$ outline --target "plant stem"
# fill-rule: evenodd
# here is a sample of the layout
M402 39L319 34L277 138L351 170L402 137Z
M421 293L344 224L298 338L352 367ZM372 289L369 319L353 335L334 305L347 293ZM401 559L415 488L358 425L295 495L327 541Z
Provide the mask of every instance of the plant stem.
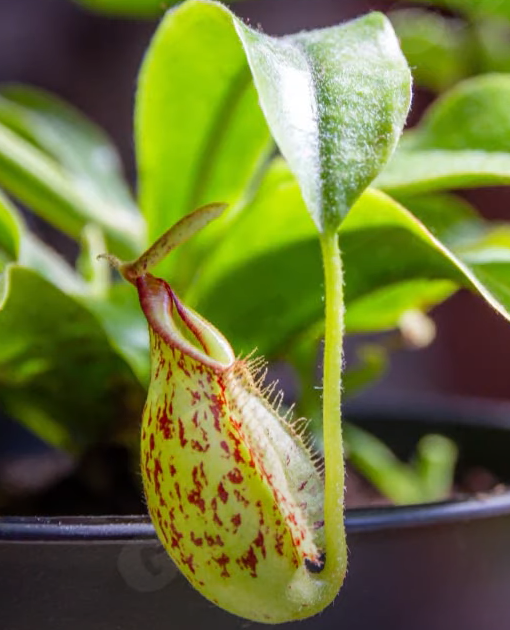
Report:
M323 433L325 468L325 503L324 510L325 524L326 558L325 566L321 576L330 586L338 591L346 572L346 548L344 522L344 472L341 418L341 385L343 354L343 329L344 323L343 276L342 264L337 233L330 230L320 236L324 269L325 285L325 337L323 379Z

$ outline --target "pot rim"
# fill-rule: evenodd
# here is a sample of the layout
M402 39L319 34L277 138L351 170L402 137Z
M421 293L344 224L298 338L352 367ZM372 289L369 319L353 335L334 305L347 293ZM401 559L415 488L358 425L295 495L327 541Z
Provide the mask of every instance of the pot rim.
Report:
M157 542L156 534L148 516L131 516L38 517L0 517L0 542L26 543L31 542L63 543L76 542ZM510 490L497 495L452 500L435 503L404 506L392 506L346 509L346 529L348 534L439 525L454 522L493 517L510 514Z
M0 517L0 542L23 543L75 543L97 542L108 543L123 542L157 542L156 534L148 516L144 515L124 516ZM440 525L455 522L510 515L510 488L497 494L470 496L432 503L400 506L389 506L346 509L346 529L348 534ZM346 405L347 416L369 417L376 420L390 417L394 420L423 420L453 424L480 425L480 417L484 418L483 426L489 428L502 428L510 431L510 403L451 397L428 396L424 399L402 398L385 401L378 400L376 404L364 402Z

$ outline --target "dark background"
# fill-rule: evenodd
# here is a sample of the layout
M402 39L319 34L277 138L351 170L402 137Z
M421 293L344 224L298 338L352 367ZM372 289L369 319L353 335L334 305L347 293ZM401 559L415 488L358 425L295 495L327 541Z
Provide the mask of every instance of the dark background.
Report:
M135 180L131 126L133 99L137 70L157 21L134 21L100 16L87 12L68 0L0 0L0 82L25 82L52 91L81 109L93 120L108 131L121 151L129 180ZM480 299L462 291L433 312L439 331L435 343L425 351L400 353L396 356L390 373L370 394L379 397L403 396L414 393L444 393L510 399L508 368L510 349L510 325ZM387 11L403 4L381 0L246 0L233 5L235 11L270 34L283 34L303 29L330 25L374 9ZM510 219L510 195L506 189L470 192L470 198L487 218ZM40 229L56 246L65 248L70 246L43 224ZM410 120L418 118L424 97L422 93L415 102Z

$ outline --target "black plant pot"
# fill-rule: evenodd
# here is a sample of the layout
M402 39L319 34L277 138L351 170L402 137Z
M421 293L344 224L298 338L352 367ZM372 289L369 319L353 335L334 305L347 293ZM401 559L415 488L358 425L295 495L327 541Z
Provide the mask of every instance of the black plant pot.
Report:
M347 519L350 562L347 580L336 602L320 615L294 625L301 630L312 628L360 630L503 630L510 627L510 492L495 495L427 505L350 510ZM5 630L181 630L264 628L221 611L195 592L175 568L155 539L151 525L144 517L48 518L0 518L0 629ZM403 456L409 453L421 435L435 431L454 437L460 445L460 466L486 465L504 480L510 480L510 409L506 406L487 406L467 405L416 405L410 408L358 410L355 421L384 438Z

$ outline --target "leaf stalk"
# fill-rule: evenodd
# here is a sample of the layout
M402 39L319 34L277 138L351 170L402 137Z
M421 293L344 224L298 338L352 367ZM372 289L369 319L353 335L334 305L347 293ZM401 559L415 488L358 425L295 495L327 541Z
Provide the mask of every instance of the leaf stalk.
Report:
M343 271L340 250L336 230L329 230L320 235L324 270L325 292L325 336L323 378L323 434L325 469L325 503L324 510L325 522L326 562L322 577L332 589L338 591L344 579L346 568L346 547L344 521L344 477L343 446L341 420L341 384L343 357L344 309L343 288Z

